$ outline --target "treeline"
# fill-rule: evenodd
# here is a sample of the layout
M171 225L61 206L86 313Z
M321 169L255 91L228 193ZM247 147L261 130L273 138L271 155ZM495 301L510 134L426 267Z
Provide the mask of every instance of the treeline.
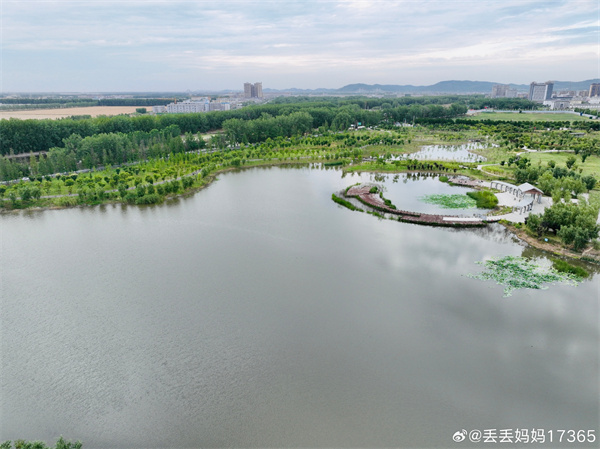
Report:
M600 117L600 110L595 109L575 108L574 111L577 112L590 115L597 117Z
M265 113L272 117L288 116L296 112L304 112L312 117L312 126L316 128L323 126L338 130L345 129L352 124L360 123L366 127L378 124L385 120L395 121L414 120L423 117L455 117L467 111L465 106L457 104L446 107L435 104L402 106L373 110L357 104L338 106L328 101L287 104L268 104L248 107L238 110L188 114L167 114L130 117L126 116L102 117L75 120L68 118L56 120L24 120L12 119L0 121L0 155L47 151L52 147L63 147L63 139L75 134L85 137L103 133L131 133L137 131L149 132L154 129L161 130L173 125L178 126L182 132L201 133L222 128L224 122L231 119L248 120L261 119ZM285 130L268 130L276 135L287 135ZM277 127L277 122L271 122L273 126Z
M600 130L600 121L591 120L589 121L578 120L570 121L566 120L562 121L530 120L497 120L491 119L477 120L473 119L444 117L438 118L426 118L420 119L418 123L426 125L431 125L437 129L452 131L459 131L473 129L480 129L487 128L493 130L501 130L507 133L517 133L538 131L545 130L559 130L563 128L571 128L588 132Z
M181 130L174 124L162 130L153 130L149 132L137 131L128 134L122 133L103 133L86 137L74 134L64 140L64 147L57 147L51 148L47 155L37 158L33 157L23 162L14 161L0 156L0 180L5 181L28 177L35 179L48 175L86 169L107 167L141 161L151 158L159 158L174 154L200 149L205 147L204 139L198 139L189 132L181 139Z
M86 103L92 102L96 103L97 100L86 99L70 98L0 98L0 104L11 105L24 105L28 104L33 105L61 104L65 104Z
M565 167L561 167L551 160L546 166L538 165L539 166L532 165L530 159L524 156L522 157L511 156L508 160L508 166L515 165L515 169L514 174L516 182L520 184L528 182L536 184L545 194L553 197L554 202L558 202L562 198L569 202L572 198L576 198L579 194L593 189L597 183L597 179L592 175L583 176L576 171L577 158L573 155L566 160ZM504 161L500 164L504 166Z
M258 119L252 120L230 119L223 122L223 128L230 143L255 143L264 141L269 138L284 137L290 137L296 135L300 135L309 132L313 127L313 117L307 112L295 112L288 115L275 117L265 114Z
M93 101L88 101L86 102L74 102L56 103L34 104L16 104L0 105L0 110L26 110L49 109L73 108L75 107L92 107L97 105L97 102Z
M559 201L554 203L551 207L545 209L543 214L530 214L527 218L526 224L528 229L539 236L551 231L561 239L565 245L571 245L576 251L580 251L586 248L590 242L598 237L600 230L600 225L597 224L597 219L600 208L600 204L596 201L587 202L584 198L577 203Z
M541 108L540 104L521 98L470 98L468 104L471 109L480 109L489 108L505 110L537 110Z
M510 110L536 110L540 108L540 104L521 98L487 98L482 95L446 95L444 96L421 96L417 97L407 96L396 98L385 97L379 98L351 97L278 97L271 101L275 104L310 103L321 102L325 101L332 105L339 106L352 105L354 104L366 109L391 107L396 108L400 106L409 106L415 104L423 105L430 104L438 105L457 104L463 105L471 109L479 109L490 108Z
M45 108L97 106L145 106L166 105L176 100L183 99L179 97L171 97L169 98L127 98L121 99L117 98L96 100L92 99L64 98L0 98L0 105L13 105L38 109Z
M103 99L97 100L97 105L100 106L150 106L167 105L171 103L175 100L179 101L183 99L181 98L133 98L131 99Z

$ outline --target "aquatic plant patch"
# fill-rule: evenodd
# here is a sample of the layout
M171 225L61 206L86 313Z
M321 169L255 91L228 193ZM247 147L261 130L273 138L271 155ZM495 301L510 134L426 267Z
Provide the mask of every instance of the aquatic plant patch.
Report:
M500 285L504 285L504 297L509 297L515 289L548 289L546 284L561 283L576 286L583 279L571 273L559 272L550 265L546 266L539 264L532 260L523 257L513 256L507 256L499 259L492 259L482 262L475 262L478 264L484 265L485 269L482 273L476 274L468 274L467 276L475 279L484 280L494 280Z
M482 191L467 192L468 196L476 201L477 208L486 208L491 209L496 207L498 203L498 199L495 194L488 190L480 190Z
M433 194L431 195L426 195L418 198L421 201L430 204L435 204L447 209L461 209L474 208L476 205L476 201L468 196L463 194Z

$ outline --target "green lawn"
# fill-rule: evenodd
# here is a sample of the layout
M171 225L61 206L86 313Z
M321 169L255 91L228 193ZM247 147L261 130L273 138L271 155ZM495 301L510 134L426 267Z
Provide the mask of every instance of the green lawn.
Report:
M573 153L527 153L522 155L527 157L532 161L532 165L536 166L540 160L542 165L547 165L548 161L553 160L557 166L566 167L566 161L569 156L573 156ZM591 156L586 159L585 163L581 164L581 156L576 155L577 160L576 165L576 170L582 169L582 174L583 176L591 174L600 179L600 157L596 156Z
M495 112L483 112L468 118L475 120L494 120L517 121L566 121L591 120L587 117L583 117L578 115L567 113L533 113L503 112L499 113Z

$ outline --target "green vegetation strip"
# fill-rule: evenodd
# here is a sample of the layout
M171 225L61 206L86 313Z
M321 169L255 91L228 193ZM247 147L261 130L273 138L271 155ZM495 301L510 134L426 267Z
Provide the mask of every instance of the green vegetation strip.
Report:
M553 283L563 283L575 286L582 280L582 277L570 273L560 272L549 266L542 266L531 260L523 257L513 256L507 256L499 259L491 259L484 262L475 262L485 266L485 271L479 274L468 274L467 276L475 279L484 280L494 280L500 285L504 285L504 297L509 297L515 289L548 289L544 284Z
M584 269L580 267L572 265L565 261L560 259L552 259L553 264L553 268L557 271L563 273L569 273L576 276L580 278L585 278L589 277L590 273L589 273Z
M364 210L355 206L351 203L350 202L339 197L334 194L332 194L332 200L337 203L353 211L357 211L364 212Z
M482 191L467 192L468 196L476 201L476 206L479 208L484 208L491 209L495 208L498 204L498 199L495 194L488 190L480 190Z
M61 436L58 440L55 446L50 445L49 447L46 443L42 441L30 441L19 439L12 441L6 441L0 444L0 449L69 449L81 449L83 444L79 441L74 442L63 440L65 439Z
M472 208L476 206L476 200L473 199L463 194L433 194L420 197L419 198L420 201L430 204L435 204L447 209L463 209Z

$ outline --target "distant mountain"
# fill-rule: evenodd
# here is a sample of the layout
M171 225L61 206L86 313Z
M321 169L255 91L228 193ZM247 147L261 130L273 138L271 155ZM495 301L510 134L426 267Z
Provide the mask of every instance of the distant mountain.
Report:
M350 84L337 89L299 89L295 88L283 90L269 89L264 89L265 92L288 92L296 94L364 94L389 93L420 94L487 94L491 93L492 87L497 84L505 84L496 82L459 80L448 80L439 82L435 84L426 86L404 85L398 85L366 84L362 83ZM592 79L583 81L554 81L554 91L565 90L588 90L591 83L600 83L600 79ZM508 84L514 89L520 92L529 92L529 84Z
M581 81L577 82L569 81L554 81L554 86L553 91L563 90L572 90L576 91L581 90L589 90L590 84L595 83L600 83L600 79L591 79L589 80Z
M383 92L412 93L419 94L431 93L450 94L490 93L494 85L499 83L483 81L468 81L450 80L448 81L442 81L432 85L426 86L402 85L382 85L352 84L343 87L337 90L344 93L357 92L370 92L368 93ZM524 91L528 90L528 86L524 85L510 85L514 88Z

